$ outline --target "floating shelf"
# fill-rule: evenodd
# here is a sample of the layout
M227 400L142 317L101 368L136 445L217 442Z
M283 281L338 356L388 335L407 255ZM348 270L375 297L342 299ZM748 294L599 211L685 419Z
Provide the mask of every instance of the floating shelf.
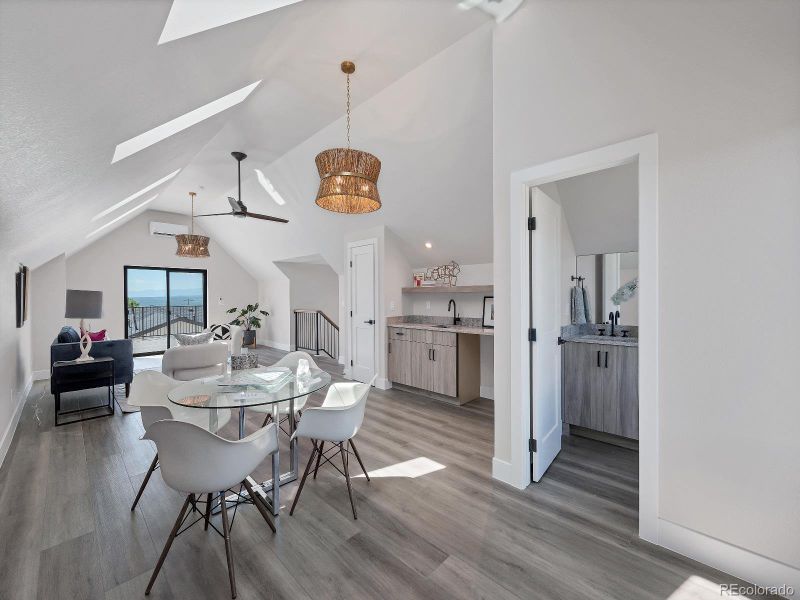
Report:
M443 294L448 294L471 293L489 295L493 295L493 285L470 285L466 286L445 286L413 287L406 287L402 288L402 293L424 294L422 293Z

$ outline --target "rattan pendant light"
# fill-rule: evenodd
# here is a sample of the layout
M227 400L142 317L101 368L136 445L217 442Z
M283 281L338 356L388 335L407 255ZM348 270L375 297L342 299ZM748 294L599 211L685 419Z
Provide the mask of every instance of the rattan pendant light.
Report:
M208 248L209 240L208 236L195 235L193 230L194 216L194 204L195 192L190 192L192 214L189 234L180 234L175 236L177 243L177 251L175 255L190 258L206 258L210 256Z
M347 76L347 103L346 107L347 121L347 147L324 150L316 156L315 161L321 181L315 203L328 211L351 214L361 214L376 211L382 206L377 186L381 165L379 158L366 152L350 148L350 76L355 70L354 62L346 61L341 63L341 69Z

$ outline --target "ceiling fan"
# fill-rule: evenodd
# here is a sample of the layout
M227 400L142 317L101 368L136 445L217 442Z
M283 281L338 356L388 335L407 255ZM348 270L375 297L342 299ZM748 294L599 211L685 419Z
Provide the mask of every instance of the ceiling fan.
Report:
M237 160L238 168L238 200L231 197L227 197L232 209L230 212L196 215L197 217L220 216L232 216L240 218L248 217L258 219L282 223L288 223L288 220L286 219L250 212L241 200L241 161L248 157L245 153L235 151L230 154Z

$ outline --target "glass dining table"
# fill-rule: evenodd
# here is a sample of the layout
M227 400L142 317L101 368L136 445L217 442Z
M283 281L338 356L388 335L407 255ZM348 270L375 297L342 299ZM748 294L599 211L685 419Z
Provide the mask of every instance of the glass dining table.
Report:
M273 479L262 482L250 481L256 493L260 493L271 507L274 515L278 515L280 505L279 496L279 487L298 478L299 459L297 439L291 439L296 427L296 407L301 399L328 386L332 377L323 370L312 368L308 375L299 377L287 367L261 367L230 372L223 375L187 382L167 392L169 401L179 406L200 410L208 410L210 425L214 424L220 409L238 409L239 423L239 440L245 437L246 410L257 408L262 414L272 412L280 434L280 416L286 407L290 455L290 469L280 474L276 458L273 463ZM273 484L277 477L278 485Z

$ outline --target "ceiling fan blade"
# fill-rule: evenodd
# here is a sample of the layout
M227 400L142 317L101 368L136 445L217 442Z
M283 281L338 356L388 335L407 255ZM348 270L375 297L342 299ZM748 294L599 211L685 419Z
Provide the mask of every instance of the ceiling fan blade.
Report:
M282 223L288 223L289 221L285 219L271 216L265 215L249 212L244 212L245 216L263 220L265 220Z
M240 201L238 201L231 197L227 198L231 206L234 213L246 212L243 209Z
M195 215L195 217L219 216L227 216L235 214L231 212L226 212L224 213L219 213L205 214Z

